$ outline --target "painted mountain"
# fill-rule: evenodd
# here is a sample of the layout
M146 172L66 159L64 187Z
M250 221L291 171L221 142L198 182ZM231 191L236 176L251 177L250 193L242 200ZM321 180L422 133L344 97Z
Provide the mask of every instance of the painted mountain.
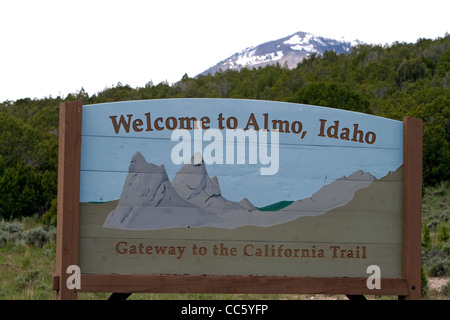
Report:
M175 228L204 227L212 227L228 229L233 229L244 226L268 227L291 221L304 216L317 216L344 205L352 200L355 192L360 189L368 187L376 178L370 174L359 170L347 177L342 177L323 187L310 197L305 199L295 201L291 204L277 211L259 211L246 197L237 203L226 199L222 194L217 177L209 178L203 159L200 163L185 164L170 182L163 164L159 166L146 161L139 151L132 158L129 169L117 207L106 218L102 227L133 230L151 230Z
M185 200L199 207L215 213L218 215L229 214L234 212L239 213L247 213L256 210L250 202L243 199L243 203L234 202L228 200L222 196L217 176L210 179L207 172L203 161L198 164L185 164L172 180L172 185L181 197ZM195 163L192 157L191 163Z
M349 52L353 46L363 43L357 40L347 41L342 39L338 40L317 36L306 32L298 32L289 36L276 40L267 42L254 47L250 47L233 55L201 73L201 75L213 74L220 70L225 71L229 69L235 70L239 70L243 68L257 68L278 63L282 66L286 65L290 69L294 68L304 59L315 53L320 55L327 51L334 51L338 54Z

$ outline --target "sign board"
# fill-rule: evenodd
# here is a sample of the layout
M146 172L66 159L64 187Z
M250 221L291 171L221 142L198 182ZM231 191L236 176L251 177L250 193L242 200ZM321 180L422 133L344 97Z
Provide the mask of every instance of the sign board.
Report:
M169 99L131 101L82 106L79 102L61 104L57 274L53 281L58 298L76 297L76 290L66 290L67 266L77 265L81 273L80 291L113 292L206 292L303 293L386 294L420 298L421 121L409 117L402 122L364 114L329 108L279 102L224 99ZM381 281L375 290L367 284L372 268L376 268Z

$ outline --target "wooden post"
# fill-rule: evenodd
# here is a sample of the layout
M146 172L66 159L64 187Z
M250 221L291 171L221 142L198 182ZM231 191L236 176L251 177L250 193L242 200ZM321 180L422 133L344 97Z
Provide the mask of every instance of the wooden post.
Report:
M403 181L403 198L402 259L403 263L402 268L403 277L406 279L408 288L408 295L403 298L413 300L421 299L421 236L422 192L422 137L423 127L422 120L409 117L404 117L404 137L403 156L404 160Z
M60 104L59 119L59 144L58 167L57 229L56 266L56 274L53 278L52 285L53 289L56 290L56 300L76 299L78 294L73 290L69 290L66 283L68 277L67 270L68 265L78 265L78 238L79 216L80 170L81 137L82 101L75 101Z

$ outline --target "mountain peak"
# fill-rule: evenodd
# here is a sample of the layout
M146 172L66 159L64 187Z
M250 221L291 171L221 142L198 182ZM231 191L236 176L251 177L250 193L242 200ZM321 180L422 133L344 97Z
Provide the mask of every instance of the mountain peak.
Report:
M362 43L358 40L348 41L343 39L337 40L314 35L310 33L300 31L286 37L276 40L263 43L255 47L249 47L233 55L210 68L200 74L201 75L213 74L220 70L239 70L243 68L257 68L278 63L291 69L295 68L302 60L308 57L312 54L322 54L326 51L334 51L338 54L350 52L351 48L356 45Z
M347 176L342 177L339 179L338 180L342 179L346 180L365 181L371 181L376 180L376 177L369 173L362 170L359 170Z
M207 175L206 167L201 154L200 152L196 152L191 158L190 161L183 165L183 166L178 173L181 174L190 174L203 175Z
M166 171L164 165L159 166L155 164L147 162L142 154L138 151L133 155L131 162L130 160L129 171L131 173L155 173L166 174Z

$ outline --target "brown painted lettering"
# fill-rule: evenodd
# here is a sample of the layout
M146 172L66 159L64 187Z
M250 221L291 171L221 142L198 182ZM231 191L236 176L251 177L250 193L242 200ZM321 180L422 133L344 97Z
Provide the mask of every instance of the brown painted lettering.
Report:
M209 118L205 116L206 117L201 118L201 123L202 129L204 129L205 130L210 128L209 123L210 125L210 118Z
M192 130L194 127L194 129L198 129L197 124L196 126L197 119L194 117L188 118L190 117L180 117L179 120L179 128L182 129Z
M244 129L245 130L249 130L249 126L253 126L253 130L259 131L259 127L256 119L253 113L251 113L246 126Z
M133 129L134 131L139 132L144 131L142 130L144 129L139 127L143 125L143 121L141 119L137 119L133 121Z
M165 122L166 128L169 130L173 130L177 128L177 119L174 117L168 117Z
M115 251L119 254L126 254L127 252L127 242L118 242L115 247Z
M157 123L160 122L162 123L163 122L163 118L161 117L160 117L156 119L154 123L155 128L157 131L161 131L165 128L163 127L162 127Z
M131 117L134 115L130 114L128 116L127 114L128 120L127 122L122 114L120 117L119 123L117 123L117 116L110 116L109 118L111 119L114 129L115 133L118 134L120 130L120 128L122 125L126 133L128 133L130 128Z
M276 120L272 120L273 127L273 131L274 130L279 130L279 132L283 132L290 133L289 127L289 123L288 121ZM283 128L284 125L284 130ZM278 125L278 129L277 128Z
M146 131L148 132L149 131L153 131L151 123L151 115L150 113L146 113L145 115L146 117L147 127Z

